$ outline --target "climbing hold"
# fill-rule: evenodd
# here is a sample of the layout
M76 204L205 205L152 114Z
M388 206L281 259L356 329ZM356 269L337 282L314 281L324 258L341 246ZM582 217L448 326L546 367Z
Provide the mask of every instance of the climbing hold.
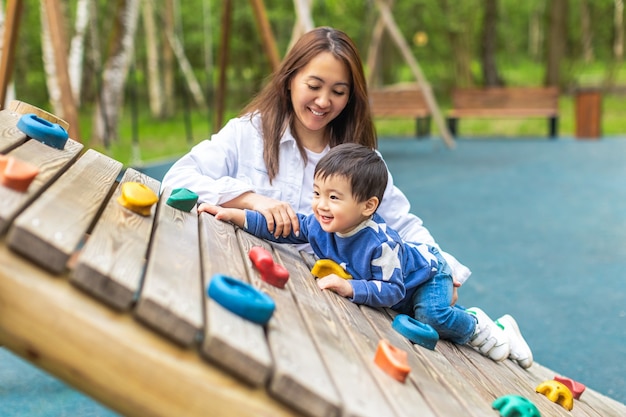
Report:
M270 252L264 248L259 246L255 246L250 249L248 255L254 265L260 273L262 280L270 284L279 288L284 288L289 278L289 271L281 265L275 262Z
M492 408L498 410L501 417L540 417L540 413L536 406L531 401L524 397L517 395L506 395L498 398L492 403Z
M265 325L270 319L275 309L275 303L271 297L255 288L249 284L233 278L219 274L217 274L212 277L207 290L207 295L228 310L237 315L243 318L258 324Z
M558 375L554 377L554 380L559 382L565 385L571 392L574 398L575 399L579 399L582 394L586 388L584 384L575 381L569 378Z
M321 278L330 274L335 274L340 277L346 279L352 279L351 275L345 271L346 270L334 261L329 259L321 259L316 262L311 270L312 275Z
M16 126L26 135L47 145L57 149L63 150L68 138L68 132L60 125L44 119L32 113L21 116Z
M395 379L404 383L410 371L408 363L408 356L406 351L399 349L392 345L385 339L381 339L378 344L374 359L374 362L384 371Z
M198 195L192 191L188 189L184 188L177 188L172 191L166 203L168 205L172 207L189 213L196 204L198 200Z
M405 314L399 314L394 319L391 326L398 332L407 338L412 342L428 349L434 350L439 338L438 334L433 327L427 324L419 322L419 321Z
M25 192L28 188L33 180L39 173L39 169L35 166L31 164L10 156L4 156L0 155L0 183L5 186L19 192Z
M121 193L117 200L122 206L143 216L149 216L151 212L151 208L158 200L158 196L145 184L134 182L124 182L121 187Z
M569 388L560 382L555 380L547 380L540 384L536 387L535 391L544 395L551 401L560 405L569 411L571 411L573 407L573 395Z

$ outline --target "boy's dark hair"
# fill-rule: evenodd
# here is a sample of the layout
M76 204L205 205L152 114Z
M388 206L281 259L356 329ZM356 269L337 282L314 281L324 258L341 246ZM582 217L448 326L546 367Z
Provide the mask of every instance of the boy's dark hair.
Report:
M375 150L356 143L344 143L334 147L317 163L313 177L323 179L336 175L343 176L350 181L353 196L358 202L362 202L375 195L381 203L388 181L388 172L386 164Z

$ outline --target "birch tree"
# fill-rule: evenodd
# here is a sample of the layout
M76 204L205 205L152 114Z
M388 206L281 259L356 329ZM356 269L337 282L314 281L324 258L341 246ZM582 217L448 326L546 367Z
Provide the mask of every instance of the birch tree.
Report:
M118 137L118 121L124 100L124 88L128 74L129 68L134 52L134 40L139 14L139 0L119 0L115 13L109 55L106 61L102 75L102 86L99 93L100 99L97 103L93 118L93 143L107 145L111 141L116 141Z

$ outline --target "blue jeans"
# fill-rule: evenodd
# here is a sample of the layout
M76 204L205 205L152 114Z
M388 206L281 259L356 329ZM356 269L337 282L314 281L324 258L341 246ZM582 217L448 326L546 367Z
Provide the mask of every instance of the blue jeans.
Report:
M416 288L412 298L413 312L414 318L419 321L431 325L438 333L440 338L459 344L466 344L473 334L477 323L476 318L459 306L451 306L453 291L453 281L450 267L437 249L430 247L431 252L438 258L438 271L433 277Z

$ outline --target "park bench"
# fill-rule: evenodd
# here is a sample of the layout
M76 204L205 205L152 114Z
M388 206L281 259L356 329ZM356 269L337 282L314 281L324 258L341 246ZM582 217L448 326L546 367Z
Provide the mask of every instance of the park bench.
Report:
M491 87L487 88L457 88L452 91L452 106L447 115L447 124L452 135L457 135L458 119L465 118L523 118L544 117L548 119L549 129L549 137L553 139L558 136L558 120L559 112L558 108L559 90L555 87Z
M414 118L416 121L416 137L423 137L430 134L431 112L424 97L422 90L416 84L401 84L393 86L371 89L369 92L372 116L376 118Z
M626 415L625 406L588 388L570 412L534 390L540 383L552 379L556 373L536 363L525 371L511 361L495 363L470 348L439 340L434 351L411 343L392 328L393 311L357 305L331 292L319 290L310 271L315 258L291 246L268 243L196 209L180 210L166 203L173 191L166 188L150 211L141 216L118 203L122 186L131 181L158 192L160 182L131 168L124 169L121 163L70 139L62 150L25 137L16 126L19 114L0 110L0 154L38 166L39 173L24 193L0 185L0 344L125 416L179 416L344 417L483 416L497 415L491 405L496 398L512 394L530 398L544 416L569 417ZM236 278L271 296L277 308L265 327L242 318L206 296L206 289L217 274ZM377 344L384 339L406 353L410 371L404 383L392 378L374 363ZM284 288L275 287L264 281L250 259L250 250L258 246L265 248L291 274Z

